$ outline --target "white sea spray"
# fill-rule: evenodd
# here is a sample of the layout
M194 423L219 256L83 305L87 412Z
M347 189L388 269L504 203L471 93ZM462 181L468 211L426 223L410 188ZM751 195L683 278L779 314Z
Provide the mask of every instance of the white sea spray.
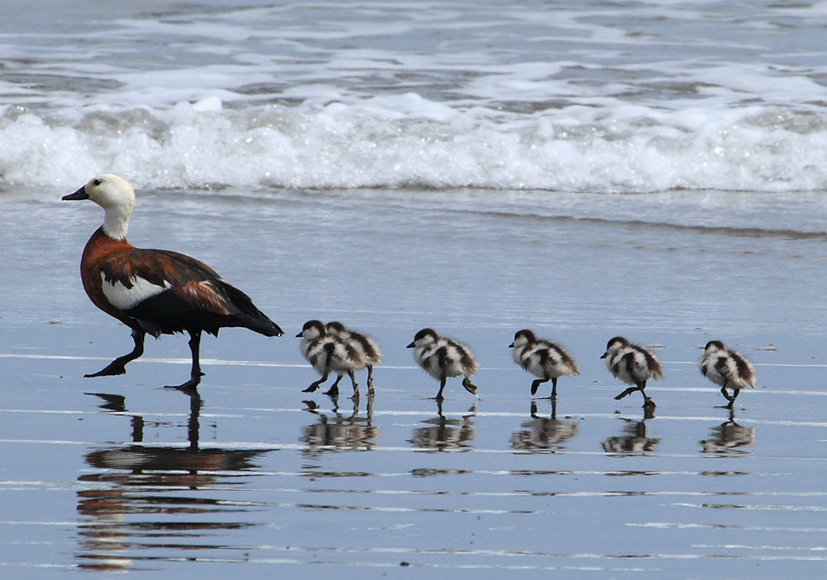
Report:
M217 97L191 104L182 102L169 109L90 107L63 117L11 110L0 120L0 175L9 184L31 183L68 185L103 170L129 176L138 187L198 187L226 185L313 188L435 188L532 189L610 192L639 192L678 189L721 189L741 191L807 191L827 188L827 168L822 159L827 146L827 121L820 113L759 106L727 111L692 110L664 112L638 106L599 111L582 107L548 110L526 115L499 112L480 107L468 109L449 106L409 94L394 97L384 96L314 108L271 105L233 109L220 106Z
M610 3L470 3L456 0L436 6L415 0L404 4L291 3L278 5L218 1L170 7L161 1L134 7L64 7L58 20L49 16L49 2L34 2L9 12L0 51L0 185L70 186L104 170L123 174L139 187L345 188L515 189L613 193L709 189L769 192L819 191L827 188L823 158L827 143L827 51L820 40L827 17L822 5L687 3L664 0L622 5Z

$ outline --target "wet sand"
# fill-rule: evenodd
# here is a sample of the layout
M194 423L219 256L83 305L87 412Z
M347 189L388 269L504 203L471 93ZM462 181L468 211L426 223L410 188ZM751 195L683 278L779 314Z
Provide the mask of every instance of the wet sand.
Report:
M528 211L502 212L486 193L459 192L453 201L434 194L268 192L257 195L227 193L143 192L129 234L133 244L179 250L204 260L241 288L287 332L283 338L269 339L232 328L202 342L204 378L197 398L162 387L185 380L190 368L185 337L148 341L146 354L121 377L83 379L132 346L127 329L94 308L82 292L76 267L83 244L103 218L97 206L57 203L58 196L13 194L0 199L0 240L4 249L0 318L0 363L5 395L0 408L0 564L16 578L41 578L84 571L157 571L182 577L349 577L385 574L444 578L465 574L490 578L534 576L547 569L569 578L772 578L819 573L827 543L825 478L824 357L820 295L822 238L762 235L573 219L543 219ZM300 357L295 333L307 318L338 319L379 339L387 358L376 370L376 396L354 401L346 378L339 399L300 391L317 377ZM479 356L479 401L450 381L441 408L432 399L438 384L414 366L406 344L425 325L468 343ZM558 402L529 398L530 376L513 365L507 345L523 326L566 345L581 365L581 376L560 378ZM659 406L646 420L639 395L613 401L624 385L611 378L599 356L616 333L656 348L667 377L646 389ZM723 396L696 371L701 346L714 337L738 348L757 364L758 388L741 394L732 413L722 408Z

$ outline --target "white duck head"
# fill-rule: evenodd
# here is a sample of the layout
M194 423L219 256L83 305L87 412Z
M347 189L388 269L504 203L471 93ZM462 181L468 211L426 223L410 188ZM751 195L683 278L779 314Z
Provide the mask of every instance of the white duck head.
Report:
M135 203L136 196L132 185L124 179L114 174L100 174L93 178L89 182L72 194L64 196L62 200L92 200L105 210L105 217L103 225L103 231L108 237L118 240L125 239L128 225Z

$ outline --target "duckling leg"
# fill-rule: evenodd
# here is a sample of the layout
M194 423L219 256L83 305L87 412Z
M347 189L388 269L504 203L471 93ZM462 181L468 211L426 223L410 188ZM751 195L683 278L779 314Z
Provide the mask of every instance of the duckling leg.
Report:
M547 382L550 379L546 378L541 378L543 379L538 379L532 382L531 389L531 395L534 396L537 392L540 384Z
M625 390L614 398L616 400L620 400L640 389L636 386L634 387L630 387Z
M656 407L654 401L645 393L646 381L642 381L644 382L638 384L638 388L640 391L644 399L644 403L643 408L652 409Z
M181 385L173 386L168 386L165 388L173 388L181 390L194 390L200 383L201 377L205 373L201 372L200 363L200 350L201 330L189 330L190 338L189 344L192 356L192 360L191 379Z
M315 392L319 387L323 383L327 380L331 369L331 359L335 346L332 342L324 345L324 369L322 378L315 382L301 392ZM317 359L314 356L314 360L311 364L316 368ZM335 389L338 379L333 387Z
M87 378L125 374L125 365L143 355L144 349L145 332L141 330L132 330L132 336L134 343L134 348L129 354L119 357L114 360L103 369L95 373L83 375Z
M729 401L729 404L725 407L731 410L733 409L735 400L736 400L740 392L740 389L734 388L733 391L733 395L730 397L728 397Z
M374 389L373 384L373 365L370 364L366 365L367 371L367 382L369 393L373 393Z
M444 390L446 383L446 378L444 375L441 380L440 387L440 388L435 398L435 400L440 401L444 400L443 399L443 395L442 394Z
M470 378L466 376L462 382L463 387L470 393L476 395L477 393L477 386L470 382Z
M723 407L725 408L732 409L735 399L737 395L737 389L735 392L735 396L730 396L727 390L726 381L725 382L721 389L721 392L728 402L729 403Z
M329 373L325 372L321 379L314 382L308 387L301 392L315 392L319 387L322 384L328 379Z
M338 385L344 375L339 374L330 389L323 394L333 397L337 397L339 393Z
M352 382L353 388L353 395L350 399L359 399L359 394L358 384L355 378L355 374L352 370L348 370L348 374Z

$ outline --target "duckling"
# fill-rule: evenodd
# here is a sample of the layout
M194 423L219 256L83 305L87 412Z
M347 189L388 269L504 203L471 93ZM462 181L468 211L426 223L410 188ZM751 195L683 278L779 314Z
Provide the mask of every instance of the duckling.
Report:
M365 364L361 367L355 368L355 370L367 369L367 382L370 394L374 392L373 379L373 367L381 361L383 357L379 345L371 336L348 329L341 322L335 321L331 321L326 324L326 331L328 335L337 337L341 340L347 343L349 347L358 352Z
M725 408L732 409L741 389L748 387L755 388L756 377L753 365L749 360L738 352L729 348L720 341L714 340L707 343L704 354L699 361L699 368L702 374L711 381L721 387L721 392L728 402ZM733 389L733 396L728 395L727 388Z
M327 333L325 325L321 321L312 320L305 323L297 338L302 338L300 345L300 351L305 358L322 377L301 392L315 392L321 384L325 382L332 371L338 375L333 385L325 394L334 397L339 396L338 385L344 374L348 375L352 381L354 392L354 397L358 397L358 385L355 379L354 370L364 368L364 361L359 352L337 337Z
M620 400L639 389L644 398L644 403L643 407L652 409L656 406L653 400L647 396L644 390L649 379L659 380L664 376L661 364L657 358L649 351L641 346L632 344L623 337L615 337L608 342L606 351L600 358L606 359L607 367L614 377L632 386L616 396L614 400Z
M549 399L556 399L557 393L557 379L561 376L577 376L580 372L575 360L572 356L561 347L547 340L537 338L531 330L526 329L518 331L515 335L514 340L510 345L514 362L528 372L539 378L532 382L531 389L532 397L537 393L539 385L548 381L552 380L552 390Z
M432 329L426 328L419 331L407 348L414 348L413 356L418 365L434 378L440 382L440 388L435 398L438 402L442 400L447 377L463 376L462 386L470 393L476 395L477 387L470 381L470 377L479 371L480 367L473 354L468 347L452 339L441 337Z

